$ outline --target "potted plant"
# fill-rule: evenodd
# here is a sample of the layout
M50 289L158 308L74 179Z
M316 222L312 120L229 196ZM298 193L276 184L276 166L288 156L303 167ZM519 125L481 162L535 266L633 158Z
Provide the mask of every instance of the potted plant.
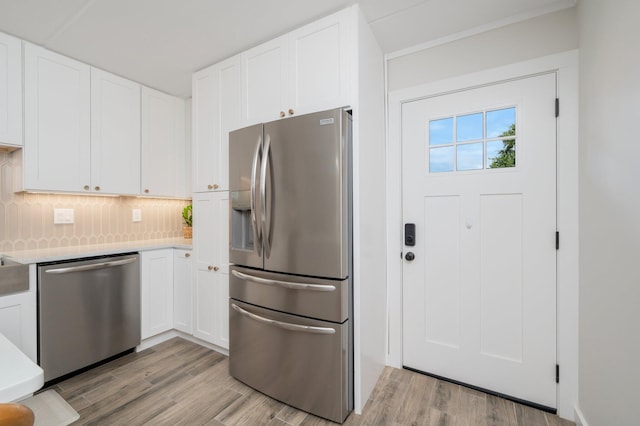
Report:
M192 205L190 204L183 208L182 213L182 217L184 222L183 229L183 237L188 239L192 238Z

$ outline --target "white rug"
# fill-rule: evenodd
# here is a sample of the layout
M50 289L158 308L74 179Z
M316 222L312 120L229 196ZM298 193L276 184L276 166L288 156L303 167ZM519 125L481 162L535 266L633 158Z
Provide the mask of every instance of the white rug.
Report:
M54 390L51 389L21 401L20 403L32 409L35 415L35 426L66 426L79 419L79 414Z

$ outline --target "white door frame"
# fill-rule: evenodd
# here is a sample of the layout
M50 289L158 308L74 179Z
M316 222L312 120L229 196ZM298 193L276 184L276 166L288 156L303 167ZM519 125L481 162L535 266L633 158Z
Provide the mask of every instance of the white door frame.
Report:
M578 50L566 52L453 78L394 91L388 94L388 112L389 132L387 140L387 249L388 345L387 364L397 368L402 368L402 235L402 172L401 109L403 103L419 99L441 95L469 88L477 87L551 71L557 71L557 91L560 102L560 114L557 121L557 224L560 235L560 249L557 254L557 360L560 367L560 381L557 387L557 403L558 415L569 420L574 420L578 397L578 222L579 217L578 206Z

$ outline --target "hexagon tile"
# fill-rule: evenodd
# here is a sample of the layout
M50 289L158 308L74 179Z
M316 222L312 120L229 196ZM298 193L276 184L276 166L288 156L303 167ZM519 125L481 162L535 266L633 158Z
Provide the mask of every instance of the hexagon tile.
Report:
M151 199L128 197L108 197L43 194L13 193L11 157L0 150L0 252L36 248L83 245L94 242L130 241L164 237L180 237L182 233L181 209L190 202L183 200ZM74 208L74 224L53 224L53 208ZM142 223L132 223L131 212L134 208L142 210Z

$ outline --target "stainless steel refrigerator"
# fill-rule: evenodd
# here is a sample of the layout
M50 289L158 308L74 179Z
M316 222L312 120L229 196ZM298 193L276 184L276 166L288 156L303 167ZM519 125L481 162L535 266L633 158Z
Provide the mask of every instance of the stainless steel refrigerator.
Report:
M251 387L287 404L336 422L343 422L353 407L352 278L351 115L343 109L335 109L252 126L231 132L229 144L230 226L230 349L230 374Z

